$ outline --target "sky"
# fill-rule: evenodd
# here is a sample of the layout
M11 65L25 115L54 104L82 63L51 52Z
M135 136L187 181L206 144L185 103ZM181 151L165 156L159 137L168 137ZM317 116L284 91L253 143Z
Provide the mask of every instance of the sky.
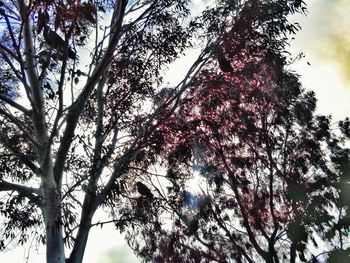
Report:
M291 48L294 53L301 52L305 53L305 58L298 62L294 67L297 72L301 75L301 79L303 86L314 91L318 100L318 111L323 114L332 114L334 120L340 120L350 115L350 16L350 2L347 0L310 0L308 6L308 12L307 16L299 15L292 19L301 23L302 29L296 36L295 40L292 44ZM308 66L307 62L311 63Z
M350 115L350 0L305 0L308 4L308 16L298 15L291 18L294 21L300 23L303 29L296 36L289 50L294 54L301 52L305 53L305 57L296 63L293 67L301 76L301 80L304 87L315 91L318 102L318 112L324 114L332 114L335 121ZM121 235L114 231L113 227L107 225L102 228L92 229L86 251L84 263L137 263L138 261L126 244ZM0 262L24 262L28 254L28 245L24 248L15 248L15 244L12 250L0 253ZM193 60L193 56L188 55L172 65L168 82L173 82L180 76L185 74L186 68L182 66L189 63ZM43 249L36 251L32 249L30 253L29 263L43 263L45 257ZM201 0L196 0L197 4L200 4Z

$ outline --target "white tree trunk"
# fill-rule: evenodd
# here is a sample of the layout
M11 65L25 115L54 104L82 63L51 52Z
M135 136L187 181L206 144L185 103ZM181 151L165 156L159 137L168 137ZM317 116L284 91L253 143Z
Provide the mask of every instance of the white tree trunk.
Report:
M46 236L46 253L47 263L65 263L65 257L63 237L62 226L62 218L60 204L60 193L54 180L53 179L53 172L52 172L42 178L42 183L43 208L42 208L45 226ZM51 167L51 171L52 171L52 165Z

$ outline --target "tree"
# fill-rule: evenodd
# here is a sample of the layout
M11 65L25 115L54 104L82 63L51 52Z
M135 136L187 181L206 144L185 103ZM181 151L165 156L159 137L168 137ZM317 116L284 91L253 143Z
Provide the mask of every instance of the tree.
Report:
M155 249L157 235L163 228L158 213L168 206L161 194L146 178L154 165L158 164L171 131L168 125L174 120L173 115L186 109L184 102L193 100L194 91L186 91L191 87L201 90L204 82L214 75L208 68L196 77L206 63L215 60L214 53L221 56L218 60L232 66L226 73L253 78L256 68L267 70L262 62L252 68L241 65L244 48L250 52L250 59L254 59L265 49L272 52L265 54L269 65L279 59L287 42L283 33L294 33L297 27L287 21L287 16L304 8L301 0L271 1L250 0L246 1L218 0L216 6L207 9L197 18L192 19L187 0L95 1L4 1L0 2L1 33L0 56L1 63L0 114L1 131L0 142L0 188L5 200L0 203L1 214L4 219L5 232L0 243L2 247L20 232L19 242L24 243L33 235L46 245L47 262L82 262L85 248L91 227L106 223L92 220L98 208L107 208L114 223L120 231L126 231L130 244L147 259L148 254L140 249L145 246ZM158 90L163 86L162 75L168 65L187 49L197 40L204 50L178 87ZM191 154L188 145L180 145L172 154L174 160L187 160ZM187 222L186 234L192 236L200 227L201 219L195 220L187 217L179 219ZM180 170L176 161L169 171L169 178L174 181ZM177 183L172 186L174 198L180 198L181 185ZM136 239L138 232L152 238L147 244ZM210 200L205 198L201 202L205 208L210 205ZM64 244L69 248L70 253L65 260ZM236 33L235 44L228 41ZM182 240L183 236L174 236L175 240ZM243 115L248 121L251 116Z
M343 164L349 162L349 151L341 146L342 139L331 133L330 118L323 116L314 116L315 104L314 94L303 90L294 75L288 72L281 72L278 77L266 67L265 71L259 66L257 73L261 77L259 82L251 79L244 81L239 77L226 74L204 76L179 111L178 117L168 122L173 134L165 139L168 143L164 149L168 159L163 161L168 169L169 185L166 194L159 190L160 195L164 200L165 210L173 213L172 229L170 233L162 229L155 233L155 228L151 230L158 241L154 246L155 250L151 257L166 262L179 262L178 258L185 257L187 262L200 262L204 258L219 262L280 262L284 260L289 262L308 261L318 262L318 251L335 253L331 247L340 248L348 239L349 215L341 201L341 186L349 183ZM188 179L193 177L194 172L201 188L194 192Z
M23 244L33 235L46 245L47 262L81 262L91 226L104 224L102 222L94 223L93 218L97 209L108 206L115 222L126 220L133 221L132 217L115 212L123 207L124 199L139 197L134 185L135 169L131 169L132 164L144 163L145 168L152 163L152 157L157 151L144 153L143 149L156 142L150 140L149 135L158 125L154 120L162 110L162 103L157 109L148 106L162 83L162 75L168 65L189 47L200 25L191 18L187 1L150 0L136 1L121 0L115 1L0 1L1 37L0 51L1 67L0 119L1 127L1 149L0 190L4 199L0 204L0 209L5 230L0 243L2 248L19 233L19 243ZM204 61L205 51L196 62L175 93L164 99L163 104L169 105L188 84L197 69ZM70 253L65 260L64 245L69 248Z
M254 1L244 6L234 23L233 28L222 35L219 49L231 66L230 70L219 70L215 60L200 72L194 84L183 97L175 114L159 126L157 136L163 136L163 158L160 162L167 172L163 176L148 174L150 184L157 195L153 204L158 208L153 210L147 201L142 205L149 208L149 213L145 215L140 228L129 233L130 242L142 257L151 262L318 262L345 262L349 260L349 249L346 245L349 239L349 150L344 146L349 134L349 119L339 123L342 134L331 125L331 117L315 115L316 99L314 93L303 89L296 74L288 68L289 59L284 51L284 39L276 28L276 13L270 17L261 15L259 10L248 20L246 14L256 7ZM257 7L273 14L273 3ZM200 186L197 190L193 188L194 183ZM145 242L140 242L140 235Z

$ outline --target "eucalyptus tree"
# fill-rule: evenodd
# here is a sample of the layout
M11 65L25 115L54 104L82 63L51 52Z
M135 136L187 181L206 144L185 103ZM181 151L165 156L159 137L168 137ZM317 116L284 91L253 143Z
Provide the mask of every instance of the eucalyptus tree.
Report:
M215 47L218 57L208 61L179 102L175 114L163 121L152 136L162 139L162 156L159 160L164 174L144 173L152 193L152 199L145 196L130 202L129 213L139 218L139 226L134 222L122 222L117 226L126 231L131 245L146 261L153 262L291 262L347 262L350 256L348 244L349 240L349 150L346 146L349 135L349 119L334 125L330 116L316 115L316 94L301 87L298 75L291 70L290 64L294 60L286 51L287 33L294 33L298 26L287 22L287 15L296 11L302 11L303 5L289 5L287 1L248 1L237 12L230 24L226 19L225 6L204 13L212 21L207 34L221 32Z
M102 207L111 207L112 221L128 220L132 222L133 217L120 217L114 209L123 207L123 198L132 198L136 193L130 164L143 160L142 149L155 142L149 140L149 135L159 124L155 119L161 111L162 105L170 105L187 85L205 59L204 54L210 53L207 48L191 68L186 77L177 88L156 108L149 105L163 81L162 76L168 65L189 47L200 25L197 20L193 20L186 0L96 1L1 0L0 5L1 36L0 51L1 68L0 75L0 123L1 127L0 142L0 188L2 199L0 206L3 228L0 245L4 249L9 241L19 235L18 242L24 244L34 237L46 245L47 262L82 262L90 228L104 223L92 221L96 211ZM69 252L66 260L65 245ZM153 163L150 157L147 165Z
M268 64L263 57L245 58L241 67L230 73L205 72L198 77L197 85L191 89L178 110L178 114L164 123L160 130L164 132L164 158L162 163L167 170L165 183L158 185L153 177L154 189L162 203L160 213L169 217L168 225L143 228L143 233L148 239L139 251L157 262L284 262L335 262L346 262L349 258L349 174L348 169L350 161L349 150L344 144L348 139L333 125L329 116L319 116L315 114L316 100L313 92L303 90L295 75L276 64ZM242 71L249 70L252 77L248 79L246 71L242 77ZM278 64L281 60L278 56L272 60Z
M159 261L210 260L223 261L229 258L251 257L260 256L265 262L285 254L276 244L287 236L292 242L290 257L305 250L305 237L291 237L290 222L274 214L287 199L287 209L298 207L301 201L292 196L279 199L265 183L273 180L264 177L267 169L271 167L274 179L278 178L283 186L279 163L272 167L263 166L275 159L276 149L270 149L272 156L268 155L268 145L286 143L274 132L266 134L270 126L277 129L290 125L296 138L304 140L303 133L313 137L317 126L313 115L314 99L311 93L305 94L298 85L297 76L285 72L287 35L296 33L298 25L288 22L287 17L293 13L305 11L304 2L299 0L220 0L212 3L196 18L190 11L190 1L184 0L48 1L32 0L4 1L0 2L1 37L0 50L0 128L0 189L2 197L0 208L4 229L0 244L2 248L19 234L18 242L25 243L34 237L46 245L47 262L82 262L90 228L107 222L94 220L96 210L106 208L117 229L125 233L129 243L146 261L155 259ZM234 236L223 246L224 229L216 206L226 206L228 201L218 199L223 190L233 192L232 206L243 198L245 202L234 208L248 233ZM177 87L166 87L163 77L168 65L194 44L198 44L203 50L186 75ZM212 162L214 179L208 176L208 182L214 181L218 191L208 189L201 198L193 198L184 187L190 175L187 164L191 158L195 158L203 173L207 173ZM226 145L233 144L241 153L255 148L257 153L248 158L242 156L228 166L222 167L222 154L233 157L225 148L219 151L210 148L219 137ZM326 161L315 164L315 157L321 148L307 148L304 152L299 144L304 159L296 158L296 170L302 181L305 163L324 169L330 175ZM346 153L335 140L331 145L331 135L323 134L320 138L346 159ZM152 179L161 163L169 171L156 188ZM215 224L221 235L211 234L204 237L211 242L207 244L198 233L208 233L204 225L211 220L207 227ZM333 186L329 180L323 180L319 187L330 192ZM259 173L259 184L247 182L254 172ZM199 212L195 209L188 215L185 208L201 202ZM169 221L162 218L166 213L174 220L173 231L169 231ZM286 184L299 186L299 181L294 177ZM326 126L329 120L319 117L316 122ZM338 202L338 208L345 212L346 202ZM296 225L308 231L309 227L304 222ZM167 183L169 187L167 192L158 187ZM338 173L333 171L332 177L338 183ZM187 242L195 238L200 247ZM278 114L280 123L270 123ZM338 236L343 235L343 227L338 227ZM241 170L239 175L226 169ZM252 198L245 190L256 193ZM342 128L346 131L348 122L344 122ZM289 219L297 215L294 209ZM261 206L254 206L255 201L260 202ZM262 111L260 115L256 110L259 106ZM260 140L264 146L255 145ZM70 255L65 255L65 245ZM225 254L229 249L233 255ZM246 142L243 147L238 141Z

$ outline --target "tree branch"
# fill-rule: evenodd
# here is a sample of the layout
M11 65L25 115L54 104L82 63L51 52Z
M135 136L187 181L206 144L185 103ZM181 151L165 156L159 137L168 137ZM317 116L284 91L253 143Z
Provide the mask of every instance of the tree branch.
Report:
M26 74L28 78L29 82L29 86L31 87L31 92L32 98L31 102L35 104L32 105L34 110L41 113L43 104L42 97L42 92L40 87L40 83L38 78L38 74L36 70L35 59L35 51L33 43L33 39L29 19L28 7L26 5L23 0L18 0L17 2L22 24L23 32L24 49L25 63L24 63Z
M30 117L30 111L23 106L21 105L9 98L0 94L0 100L1 100L7 103L11 106L17 109L18 110L19 110L27 116Z
M16 76L16 78L17 78L22 82L26 89L28 88L25 82L23 77L21 76L19 72L16 68L14 64L13 64L11 60L8 56L8 55L5 51L5 50L0 47L0 54L1 54L8 65L12 70L13 72Z
M34 200L40 195L40 190L37 188L29 187L13 183L8 182L3 180L4 179L0 179L0 191L16 191L26 197L33 201L37 201L38 200Z
M29 160L27 156L14 147L13 145L6 142L6 138L0 135L0 137L4 139L2 142L7 149L11 152L21 161L34 173L37 175L40 174L40 168L36 166L33 162Z
M113 57L113 54L118 43L121 35L121 31L124 15L127 0L123 0L117 1L112 19L111 35L109 43L104 55L101 60L96 67L91 75L82 91L76 100L72 105L69 110L67 114L67 124L62 137L60 146L57 153L56 157L56 161L54 167L54 173L56 181L59 182L61 181L65 160L69 150L79 118L87 101L95 86L98 82L103 74L109 67Z
M1 49L11 56L11 57L17 61L19 61L19 59L17 55L12 52L9 48L4 45L0 43L0 49ZM4 54L3 52L2 54Z
M11 114L7 112L1 108L0 109L0 115L2 115L7 118L14 124L18 127L20 131L22 131L25 136L36 145L38 145L38 144L34 138L28 133L26 128L23 125L20 120L15 117Z

